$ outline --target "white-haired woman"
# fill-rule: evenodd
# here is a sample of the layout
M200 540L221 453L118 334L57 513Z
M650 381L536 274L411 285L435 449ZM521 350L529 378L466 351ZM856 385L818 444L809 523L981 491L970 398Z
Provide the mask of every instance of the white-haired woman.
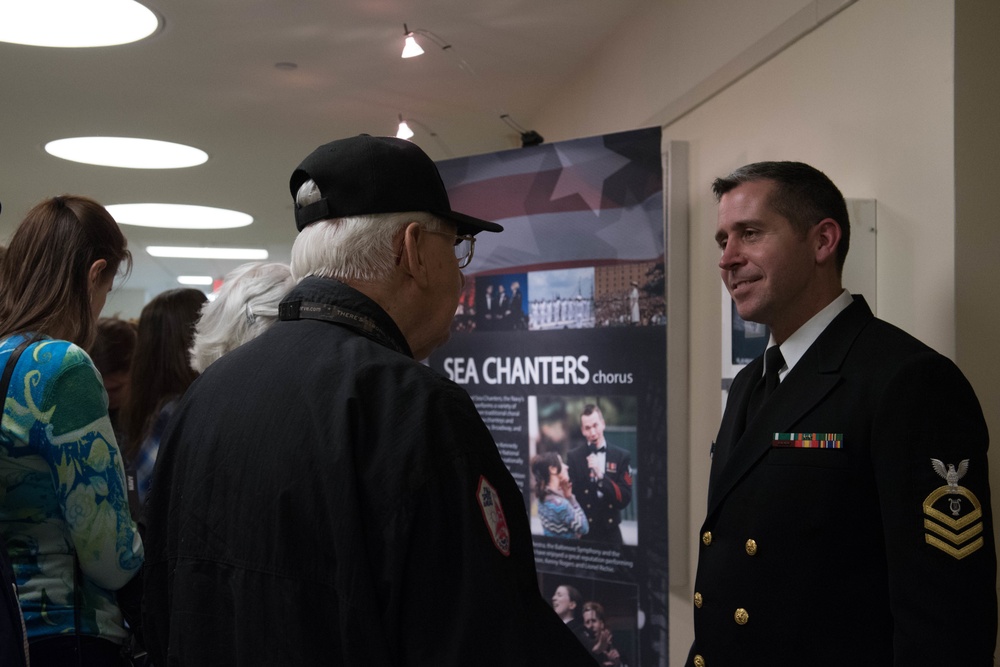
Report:
M203 372L209 365L223 355L257 336L278 319L278 304L295 283L288 266L280 263L255 262L242 265L227 274L214 300L205 304L197 324L193 344L190 352L192 368L199 373Z

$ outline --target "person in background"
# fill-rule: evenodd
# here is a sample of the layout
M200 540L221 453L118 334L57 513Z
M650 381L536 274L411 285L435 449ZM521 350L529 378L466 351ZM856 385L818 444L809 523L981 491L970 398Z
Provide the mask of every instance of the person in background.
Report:
M479 328L483 331L494 330L494 311L496 307L497 301L494 295L494 287L492 283L486 284L480 297L480 301L477 307L477 314L480 323Z
M829 667L863 665L992 667L997 631L996 566L987 455L988 429L973 388L953 362L896 327L876 318L861 295L852 295L841 286L851 227L843 195L824 173L800 162L764 162L747 165L712 183L719 205L715 237L720 249L719 271L742 319L767 325L772 335L766 351L735 376L713 450L706 517L701 529L693 608L695 639L686 664L695 667L735 664Z
M137 327L133 322L113 317L102 317L97 322L97 333L90 351L90 356L101 375L103 383L108 395L108 406L109 414L118 442L122 442L121 434L120 412L129 395L131 362L137 339Z
M28 639L18 599L16 579L5 542L0 534L0 583L3 587L0 597L0 665L11 665L11 667L26 667L28 656ZM6 246L0 246L0 264L6 254ZM2 486L0 492L5 492Z
M129 512L122 459L108 414L107 397L99 374L86 351L95 336L95 324L120 269L127 273L132 263L125 238L111 215L95 200L66 194L42 201L29 211L9 242L7 259L0 266L0 368L10 368L0 435L0 528L16 574L19 598L29 641L30 663L35 667L75 665L117 665L127 633L115 594L133 580L143 562L143 543Z
M581 497L581 503L589 521L589 532L583 536L584 540L621 544L623 540L620 528L622 510L630 504L632 497L632 476L630 470L630 455L627 450L608 444L605 437L605 421L599 406L587 404L580 415L581 431L588 443L572 450L567 454L569 474L573 487Z
M200 374L213 362L226 353L260 334L278 320L278 303L295 284L288 266L280 263L255 262L242 265L227 274L214 300L205 303L197 323L190 353L192 369Z
M601 667L627 667L619 649L613 645L613 636L605 621L605 611L603 605L594 601L589 601L583 604L583 620L589 640L588 644L592 654Z
M138 325L138 337L131 367L131 386L130 397L123 410L126 460L134 468L138 497L141 506L146 502L162 435L178 400L198 375L191 367L189 352L193 340L195 325L202 307L208 299L202 291L191 288L177 288L159 294L142 309Z
M498 325L502 324L508 313L509 309L509 297L506 292L506 288L502 284L498 286L498 293L496 301L496 309L494 313L494 319Z
M547 452L531 458L530 466L534 479L534 488L538 502L538 513L544 536L571 539L578 539L587 532L589 528L586 515L573 495L567 468L557 452Z
M504 314L504 321L506 329L520 330L525 328L525 324L523 308L523 295L520 288L520 283L516 281L511 284L511 295L506 307Z
M628 304L630 323L634 326L640 324L640 294L638 284L636 281L630 281L630 289L628 293Z
M564 584L557 587L553 594L551 601L553 609L566 626L570 630L580 643L580 645L588 649L592 643L589 639L583 622L580 617L580 613L583 602L583 598L578 589L573 586Z
M163 443L146 512L149 559L145 574L144 617L148 649L155 664L436 666L577 667L594 663L540 595L525 501L466 390L419 362L447 340L465 280L461 271L472 259L476 232L503 230L498 224L453 212L436 166L416 144L394 138L363 135L321 145L295 169L289 182L299 234L292 248L291 270L298 283L279 305L279 322L211 364L181 399Z

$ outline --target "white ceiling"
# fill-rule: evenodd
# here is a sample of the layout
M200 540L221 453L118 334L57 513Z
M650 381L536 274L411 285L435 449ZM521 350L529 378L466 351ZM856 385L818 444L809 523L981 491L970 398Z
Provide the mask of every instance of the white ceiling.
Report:
M297 163L315 147L330 140L359 133L394 134L399 112L413 121L414 140L435 160L519 147L519 136L498 118L503 111L531 130L531 117L581 70L613 29L645 0L150 0L144 3L160 15L160 30L135 44L96 49L42 48L0 43L0 243L5 243L26 211L41 199L61 193L88 194L104 204L158 202L206 205L240 210L255 217L250 227L218 231L179 231L123 226L136 262L126 288L143 290L150 296L177 285L176 275L199 274L220 277L241 262L156 259L144 252L147 245L215 245L267 248L274 261L287 261L295 234L288 180ZM211 158L202 166L176 170L131 170L83 165L48 156L42 146L51 139L94 135L143 137L188 144L206 151ZM424 56L401 60L404 21L412 29L427 29L453 46L446 52L423 38ZM473 73L459 67L463 60Z

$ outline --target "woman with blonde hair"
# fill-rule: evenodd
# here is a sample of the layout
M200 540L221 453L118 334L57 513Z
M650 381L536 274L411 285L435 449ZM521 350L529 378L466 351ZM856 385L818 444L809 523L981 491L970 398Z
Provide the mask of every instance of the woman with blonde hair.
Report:
M95 336L95 323L120 268L127 273L132 264L125 237L110 214L93 199L68 195L46 199L30 210L13 235L0 270L0 364L9 375L0 435L0 528L14 566L29 643L30 663L36 667L48 665L115 665L127 635L115 593L133 579L143 561L143 545L129 511L122 458L108 416L108 399L100 376L86 351Z

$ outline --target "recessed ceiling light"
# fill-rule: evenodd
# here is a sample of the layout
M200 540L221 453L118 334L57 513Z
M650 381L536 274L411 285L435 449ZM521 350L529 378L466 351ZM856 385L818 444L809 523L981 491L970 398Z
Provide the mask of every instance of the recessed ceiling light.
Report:
M0 2L0 41L35 46L71 48L78 47L99 47L130 43L143 39L153 33L159 25L158 17L145 6L132 0L32 0L13 2Z
M102 166L142 169L167 169L191 167L205 163L208 159L208 154L199 149L181 144L157 140L123 137L95 137L66 138L52 141L45 145L45 151L54 156L71 161Z
M176 204L144 203L109 205L107 209L119 224L150 227L177 229L223 229L247 226L253 222L252 216L238 211L203 206Z
M179 284L195 286L211 286L213 283L213 278L210 276L178 276L177 280Z
M263 249L220 248L200 247L178 247L150 246L145 249L149 254L156 257L206 259L253 260L263 260L268 258L268 251Z

